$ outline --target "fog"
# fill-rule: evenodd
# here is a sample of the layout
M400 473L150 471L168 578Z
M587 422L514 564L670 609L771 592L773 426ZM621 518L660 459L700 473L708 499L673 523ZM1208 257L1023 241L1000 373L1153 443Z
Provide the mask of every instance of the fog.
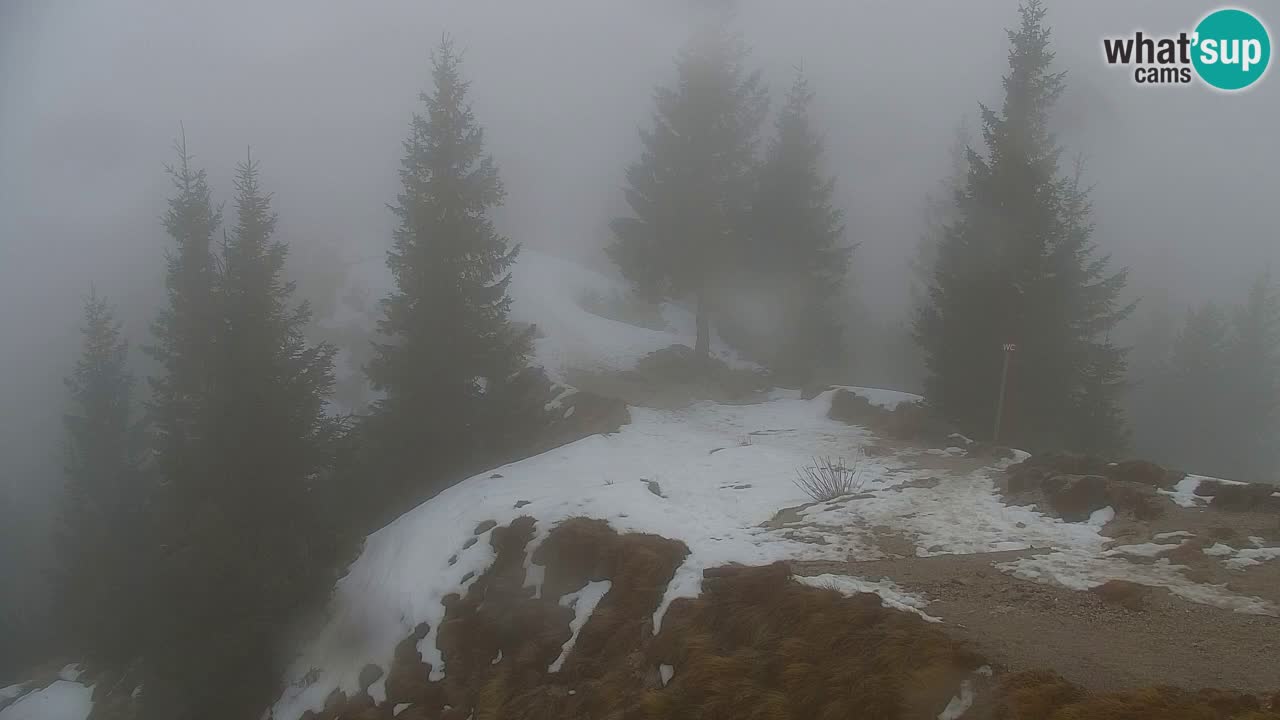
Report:
M352 258L380 255L390 240L402 137L428 80L429 53L446 31L464 48L475 107L509 194L497 224L515 242L603 267L608 220L625 211L622 170L638 153L637 128L650 120L653 87L673 78L673 57L702 8L688 0L391 0L375 3L255 2L4 0L0 19L0 500L37 507L59 481L61 378L74 362L81 298L91 285L118 305L136 349L162 295L163 249L169 245L158 219L170 187L163 168L181 131L221 200L229 198L232 167L251 144L296 259L330 243ZM1101 55L1101 36L1134 31L1173 32L1190 27L1211 5L1191 1L1090 3L1056 1L1049 6L1059 67L1068 70L1068 92L1058 107L1059 138L1069 154L1083 154L1093 193L1098 244L1132 270L1129 291L1135 298L1165 288L1174 304L1238 296L1251 271L1280 258L1275 190L1280 184L1280 146L1270 139L1280 116L1280 81L1273 77L1245 93L1229 96L1197 87L1138 87L1125 69L1108 67ZM1016 22L1016 0L886 2L741 0L735 19L777 96L801 64L818 94L816 109L855 252L852 283L856 296L881 323L900 322L908 303L906 260L920 232L922 199L944 172L953 131L963 120L975 128L979 101L999 105L1007 48L1004 28Z

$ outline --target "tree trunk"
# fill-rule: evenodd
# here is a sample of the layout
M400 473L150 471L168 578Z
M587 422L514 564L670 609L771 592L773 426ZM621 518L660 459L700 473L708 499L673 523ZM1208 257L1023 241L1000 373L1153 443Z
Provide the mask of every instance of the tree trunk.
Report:
M710 328L708 308L708 303L706 299L706 293L704 289L699 289L696 298L696 337L695 352L699 359L705 362L709 358L710 346Z

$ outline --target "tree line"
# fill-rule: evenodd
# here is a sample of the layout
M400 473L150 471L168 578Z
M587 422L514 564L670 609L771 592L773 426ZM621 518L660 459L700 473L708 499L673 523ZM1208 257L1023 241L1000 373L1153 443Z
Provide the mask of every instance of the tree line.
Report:
M447 38L432 55L431 86L409 126L400 166L401 191L390 206L398 221L386 260L396 287L381 303L377 342L363 371L380 398L359 417L331 412L336 347L306 337L310 309L283 275L289 247L273 237L277 219L252 154L238 162L228 218L183 138L176 145L168 210L167 303L158 310L145 351L157 362L141 404L122 327L96 292L84 304L82 354L68 379L67 482L60 528L59 616L69 646L143 687L121 704L144 718L256 717L273 698L284 662L279 646L297 619L319 606L364 534L449 485L508 457L545 412L521 390L529 378L532 330L511 322L508 287L521 246L499 233L489 215L506 193L471 106L458 50ZM981 137L961 140L913 262L914 330L929 403L973 438L990 438L1006 344L1014 344L1003 442L1032 450L1063 449L1115 456L1125 451L1131 429L1122 409L1129 377L1127 352L1110 335L1135 307L1121 300L1128 274L1098 250L1083 166L1065 162L1051 130L1051 113L1067 79L1056 69L1042 3L1026 0L1009 38L1009 64L1000 107L980 106ZM772 370L781 385L842 380L859 341L845 330L843 291L855 254L812 112L819 95L798 69L768 130L770 95L743 39L719 24L697 32L676 60L676 81L655 91L653 115L640 131L641 154L623 173L629 214L613 220L607 253L641 296L691 302L696 318L695 354L706 359L715 333ZM1211 306L1194 312L1159 368L1160 395L1197 417L1171 445L1192 448L1227 415L1243 431L1219 452L1225 463L1274 437L1280 388L1280 315L1275 287L1264 278L1229 319ZM733 307L742 292L766 299L772 323L763 331ZM1273 473L1280 458L1259 450L1266 463L1239 467L1241 473Z

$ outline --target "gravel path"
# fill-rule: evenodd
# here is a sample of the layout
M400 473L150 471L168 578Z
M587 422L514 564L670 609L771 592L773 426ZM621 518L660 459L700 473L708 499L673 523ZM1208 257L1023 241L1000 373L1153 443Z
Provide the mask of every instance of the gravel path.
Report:
M1154 588L1146 598L1146 610L1134 611L1106 602L1092 592L1080 592L1021 580L994 569L993 565L1040 551L1034 550L973 555L948 555L851 563L795 562L793 571L802 575L836 573L871 579L889 578L910 592L925 595L931 602L926 611L943 619L945 628L973 644L1000 668L1013 671L1050 668L1090 690L1103 691L1139 686L1166 684L1187 688L1218 687L1257 693L1280 690L1280 619L1238 613L1185 601Z

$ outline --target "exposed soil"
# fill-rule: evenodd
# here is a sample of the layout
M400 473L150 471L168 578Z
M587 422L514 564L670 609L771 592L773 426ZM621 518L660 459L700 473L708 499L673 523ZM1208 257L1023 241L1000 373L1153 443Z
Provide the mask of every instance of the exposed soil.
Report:
M1073 591L1022 580L995 569L992 565L1044 551L1031 550L973 555L948 555L851 563L793 562L794 572L806 575L837 573L872 579L889 578L910 592L924 595L931 601L926 611L945 620L941 628L973 645L1003 669L1013 672L1051 668L1070 681L1094 692L1164 684L1190 689L1218 687L1250 692L1270 691L1280 686L1280 665L1273 660L1280 652L1280 619L1234 612L1189 602L1154 587L1143 599L1144 610L1132 611L1095 593ZM1263 564L1269 574L1274 564Z

